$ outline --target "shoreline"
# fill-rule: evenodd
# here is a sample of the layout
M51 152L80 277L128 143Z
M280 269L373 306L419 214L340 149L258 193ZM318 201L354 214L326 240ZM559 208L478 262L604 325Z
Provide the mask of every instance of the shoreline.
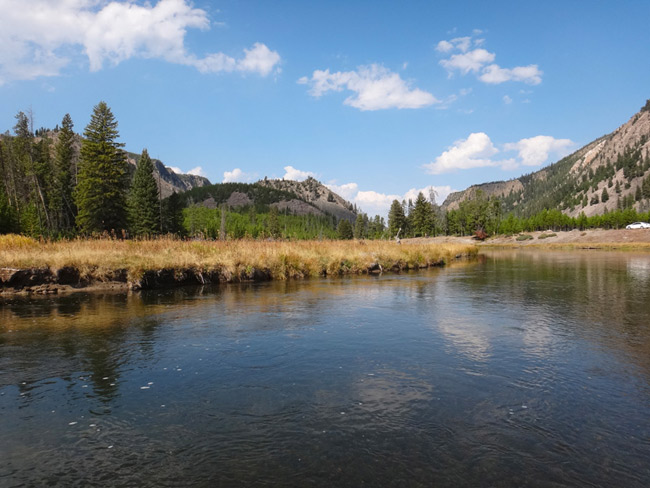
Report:
M471 236L460 237L456 236L444 236L429 238L423 238L405 239L404 242L415 243L444 244L475 244L478 248L497 249L518 249L522 248L576 250L576 251L587 250L650 251L650 229L636 229L632 230L624 229L590 229L586 230L557 231L549 230L544 231L524 232L510 236L501 236L491 237L483 241L476 240ZM518 236L531 236L522 240L517 240Z
M0 237L0 296L21 295L45 295L96 290L141 290L205 284L256 282L314 277L381 274L445 266L449 262L470 258L479 254L475 244L449 244L407 243L402 245L385 241L301 241L287 242L233 241L182 241L171 239L161 239L145 241L80 240L53 242L40 242L20 236Z

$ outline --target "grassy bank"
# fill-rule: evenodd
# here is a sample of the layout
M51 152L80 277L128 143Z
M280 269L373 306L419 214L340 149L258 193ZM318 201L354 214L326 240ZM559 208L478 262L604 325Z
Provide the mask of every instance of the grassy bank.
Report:
M66 281L84 283L115 281L127 282L135 287L148 287L173 282L239 281L265 279L281 280L314 276L353 274L423 268L442 264L459 256L472 256L477 254L477 247L465 244L399 244L383 241L306 241L284 242L249 241L184 241L166 238L140 241L96 240L76 240L52 242L40 242L20 235L0 236L0 268L4 268L3 287L15 286L10 282L11 270L41 269L52 277L39 279L51 283L62 283Z

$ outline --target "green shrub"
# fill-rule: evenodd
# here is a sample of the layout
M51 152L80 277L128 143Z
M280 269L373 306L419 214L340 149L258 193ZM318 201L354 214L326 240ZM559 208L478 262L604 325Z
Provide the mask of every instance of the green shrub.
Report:
M552 237L556 237L558 235L555 233L543 233L538 236L538 239L544 239Z
M523 234L516 237L516 241L521 241L532 240L534 236Z

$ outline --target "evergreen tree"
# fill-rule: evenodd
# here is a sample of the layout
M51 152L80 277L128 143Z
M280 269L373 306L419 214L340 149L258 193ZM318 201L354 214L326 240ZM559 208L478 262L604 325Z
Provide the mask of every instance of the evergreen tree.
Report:
M359 213L356 218L353 232L354 238L359 239L363 239L367 237L367 229L368 219L366 214Z
M351 223L345 219L341 219L337 227L337 231L339 239L344 240L348 240L353 238L353 231Z
M124 145L116 141L119 135L117 128L118 124L106 103L102 101L93 108L91 119L84 132L84 139L82 143L77 186L75 196L78 211L76 222L80 231L86 234L105 231L119 231L126 228L126 179L127 168L124 153L120 148Z
M433 232L433 215L431 206L421 191L418 194L410 216L411 224L411 229L414 237L423 236L427 236Z
M160 204L157 185L153 175L154 168L153 163L146 149L144 149L136 168L131 186L128 203L130 228L134 236L150 236L160 232Z
M603 190L601 196L601 201L603 202L607 202L609 199L609 195L607 189L608 188L603 188Z
M163 203L163 232L167 233L183 235L184 233L183 220L183 203L180 195L174 191Z
M271 206L269 210L268 225L268 231L272 238L276 238L280 237L281 233L280 225L279 220L279 212L277 206Z
M642 198L642 193L641 186L637 185L636 187L635 194L634 199L635 197L635 201L640 201Z
M398 200L393 200L389 211L388 218L388 227L389 235L392 237L396 236L399 230L402 229L402 236L403 236L407 226L407 221L403 206L402 206Z
M617 179L615 186L615 192L618 194L622 193L621 192L620 182Z
M647 199L650 198L650 175L643 180L642 187L642 191L643 197Z
M73 197L73 166L76 157L75 153L74 142L73 121L68 113L63 117L61 129L58 132L58 139L55 146L55 152L54 171L52 195L50 199L50 206L56 221L57 231L67 233L73 228L76 212Z
M16 213L14 209L10 204L2 185L0 185L0 234L4 234L18 232L18 221Z

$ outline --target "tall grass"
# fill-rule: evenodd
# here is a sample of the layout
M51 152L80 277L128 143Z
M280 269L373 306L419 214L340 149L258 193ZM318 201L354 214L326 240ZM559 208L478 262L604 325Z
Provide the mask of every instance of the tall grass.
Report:
M130 281L139 279L146 271L168 269L182 271L215 272L226 281L243 276L252 276L253 270L260 270L273 280L322 275L365 273L375 268L384 270L421 268L443 263L456 257L477 255L476 246L461 244L399 244L385 241L311 241L277 242L246 240L236 241L183 241L168 237L151 240L132 241L116 240L93 240L81 239L52 242L41 242L22 236L6 235L0 237L0 268L48 268L53 271L65 267L77 268L83 278L91 280L108 280L116 270L126 270Z

